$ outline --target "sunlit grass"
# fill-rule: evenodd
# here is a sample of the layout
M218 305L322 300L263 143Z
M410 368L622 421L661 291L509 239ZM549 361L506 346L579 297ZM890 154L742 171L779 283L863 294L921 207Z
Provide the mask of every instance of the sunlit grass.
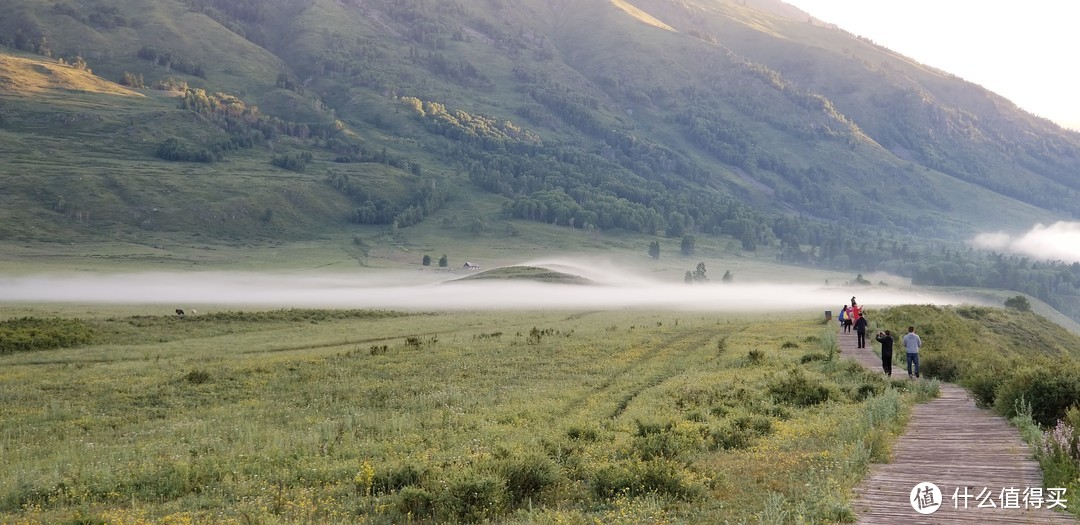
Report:
M245 522L303 523L494 521L549 523L682 523L758 520L782 509L814 521L847 519L847 495L871 461L887 460L887 448L912 398L829 352L831 326L792 315L752 316L625 311L581 313L553 312L454 313L353 318L346 316L257 315L198 320L146 319L141 327L101 346L0 355L0 400L5 404L0 443L0 521L35 523L87 520L127 523ZM809 353L827 357L802 362Z

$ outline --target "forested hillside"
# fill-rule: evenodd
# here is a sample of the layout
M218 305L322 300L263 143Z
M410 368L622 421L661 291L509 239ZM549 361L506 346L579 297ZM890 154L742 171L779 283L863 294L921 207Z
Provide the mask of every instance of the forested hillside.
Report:
M1077 317L1080 268L971 251L961 244L977 232L1026 229L1036 222L1075 219L1080 213L1080 135L1033 116L981 87L912 61L775 1L669 0L95 0L1 0L0 137L7 210L0 218L0 240L132 239L147 235L198 236L224 242L298 239L364 224L403 228L422 223L453 200L493 199L484 216L600 231L619 230L678 238L690 235L733 237L748 252L768 245L784 262L860 270L889 270L928 284L984 285L1028 292Z

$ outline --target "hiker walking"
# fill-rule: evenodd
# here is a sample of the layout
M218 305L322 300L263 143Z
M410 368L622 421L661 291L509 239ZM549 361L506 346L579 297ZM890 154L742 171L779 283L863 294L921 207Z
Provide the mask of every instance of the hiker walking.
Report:
M859 315L854 323L854 326L857 333L857 348L866 348L866 330L868 322L865 315Z
M919 369L919 350L922 345L921 337L915 333L915 328L909 325L907 334L903 336L902 340L906 350L907 370L909 377L919 378L920 374ZM914 377L912 375L914 367Z

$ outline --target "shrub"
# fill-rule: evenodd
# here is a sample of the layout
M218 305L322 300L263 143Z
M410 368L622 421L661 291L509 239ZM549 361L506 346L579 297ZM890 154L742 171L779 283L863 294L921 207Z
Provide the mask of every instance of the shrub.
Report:
M473 471L464 473L459 478L448 481L445 490L435 500L436 512L441 521L451 521L472 523L490 520L503 512L505 508L506 492L503 483L498 479L488 474Z
M819 352L811 352L803 355L800 359L800 364L806 364L815 361L823 361L828 359L828 356L826 354Z
M190 383L195 384L201 384L205 383L209 381L211 377L209 373L203 370L198 369L194 369L189 372L184 376L184 380Z
M755 364L761 363L764 359L764 354L761 350L753 349L748 352L748 359L750 363Z
M881 394L884 390L884 385L880 383L864 383L859 386L853 394L852 397L855 401L862 401L874 396Z
M22 351L29 351L73 347L91 343L96 340L96 332L90 324L77 319L23 317L0 322L0 354Z
M1031 403L1031 417L1040 425L1052 428L1065 414L1067 409L1080 399L1080 367L1051 367L1048 363L1018 370L998 387L995 402L995 408L1004 415L1011 418L1016 415L1017 403L1021 398Z
M737 417L733 421L734 427L745 430L749 430L758 435L769 435L772 431L772 424L770 419L766 416L759 414L750 414Z
M1007 298L1004 302L1004 306L1008 308L1024 312L1030 311L1031 307L1030 302L1022 295L1018 295L1013 297Z
M374 493L381 494L387 494L400 491L406 488L420 484L424 471L410 464L377 470L374 474L371 480L371 488Z
M968 372L960 379L960 384L970 392L974 398L977 405L983 408L993 407L995 403L997 390L1008 374L1003 371L993 368L980 368Z
M567 436L573 440L596 441L598 437L598 433L596 429L591 427L571 426L567 431Z
M516 505L529 500L538 499L546 489L555 485L559 478L558 468L550 459L541 455L532 454L521 457L508 459L501 466L501 471L506 481L506 488L512 504Z
M923 376L930 377L934 377L942 381L949 382L955 382L960 376L964 362L946 355L934 354L929 355L920 355L920 371Z
M827 401L830 397L830 390L819 381L808 378L800 369L790 369L787 376L772 383L768 388L778 402L803 407L815 405Z
M635 497L651 493L683 500L689 500L700 496L703 492L703 488L678 466L676 462L661 459L645 462L635 461L606 465L595 472L591 479L592 492L597 498L608 499L620 495Z
M634 451L641 459L648 461L659 458L676 459L680 458L687 453L699 450L704 447L702 427L686 423L680 425L670 422L665 424L645 423L637 421L638 430L632 441Z
M417 518L428 517L433 517L435 510L435 499L431 493L422 488L409 486L402 489L398 495L397 504L398 510L404 515L410 515Z
M750 446L755 435L752 431L746 428L740 428L732 424L728 423L716 428L710 430L709 437L711 448L719 450L725 450L744 449Z

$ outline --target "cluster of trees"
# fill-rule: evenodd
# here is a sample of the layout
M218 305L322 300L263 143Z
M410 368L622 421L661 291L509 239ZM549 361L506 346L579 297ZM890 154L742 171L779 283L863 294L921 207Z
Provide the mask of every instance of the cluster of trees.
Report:
M969 248L961 249L942 243L924 243L913 237L887 240L885 236L861 228L850 231L836 227L814 227L812 223L806 223L782 241L777 259L782 262L837 269L856 269L862 271L882 271L911 278L913 284L935 286L960 286L1010 290L1024 293L1039 299L1072 318L1080 320L1080 263L1066 263L1058 261L1038 261L1028 257L989 252Z
M288 170L298 172L303 172L306 168L307 164L313 160L313 154L307 151L292 153L285 153L274 156L271 160L272 165Z
M441 268L446 268L449 264L447 255L443 254L438 260L438 266ZM431 266L432 260L430 255L424 255L422 259L422 265L426 267Z
M443 206L448 198L447 192L438 185L434 179L422 179L416 184L416 189L410 197L400 204L383 197L379 197L368 191L368 185L361 181L343 173L329 172L326 178L327 184L349 197L357 205L350 215L350 221L360 224L392 224L402 228L417 224Z
M707 270L704 262L699 262L693 271L687 270L683 279L687 284L704 283L709 281L707 274ZM722 283L729 283L733 282L734 276L728 269L721 278Z
M174 137L170 137L162 142L155 151L155 155L159 158L164 160L178 162L195 162L210 163L224 159L224 150L220 148L212 148L194 145L184 142L179 139Z
M130 24L119 8L101 3L92 3L87 6L88 13L84 13L77 7L66 1L56 1L51 8L54 13L65 15L75 19L84 24L100 29L110 29L118 27L126 27Z
M141 59L149 61L161 66L187 74L206 79L206 71L203 65L197 62L189 61L181 57L175 56L173 53L148 46L144 46L137 51L136 56Z
M259 22L267 19L270 13L270 3L265 0L184 0L189 7L209 16L218 22L236 20L247 22Z
M52 50L45 35L41 33L31 35L27 35L20 27L11 38L6 35L0 34L0 45L11 47L23 51L34 53L48 57L52 57Z
M351 143L343 139L341 132L343 127L339 122L315 123L303 123L288 121L262 114L257 107L248 105L236 96L224 93L209 93L201 88L186 88L177 107L199 113L226 133L226 137L209 144L196 146L184 143L174 138L168 139L159 146L157 156L166 160L210 162L223 159L226 151L242 148L250 148L281 135L286 135L302 139L317 137L325 140L327 146L348 150ZM273 165L301 172L312 159L312 152L279 155L270 160Z
M485 89L492 89L494 85L493 81L477 68L466 60L452 58L443 53L431 51L423 55L414 49L411 58L422 64L432 73L463 86Z
M680 253L685 256L690 256L694 254L696 247L696 238L691 235L684 235L680 244ZM652 241L648 247L648 253L651 258L656 259L660 259L661 249L659 241Z
M126 71L124 71L119 82L122 85L135 88L145 88L146 85L142 74L137 74Z
M403 101L431 131L454 142L452 147L444 148L446 155L454 158L475 185L512 199L504 209L505 216L575 227L618 228L650 234L660 232L677 238L688 232L702 231L711 234L729 234L739 239L747 250L774 241L767 217L753 210L735 198L717 191L703 191L687 182L680 174L697 177L698 167L674 151L618 133L609 134L605 149L598 151L581 145L539 140L513 123L446 109L443 105L406 97Z
M911 274L913 284L982 287L1022 292L1039 299L1074 319L1080 319L1080 262L1066 263L1058 261L1034 261L1027 257L972 251L945 250L936 256L929 254L916 265Z
M209 93L199 88L190 88L184 83L162 86L182 89L183 94L179 99L178 108L198 113L220 128L226 135L202 144L193 144L180 138L172 137L163 141L155 151L155 155L163 160L190 162L213 162L223 160L227 151L243 148L251 148L283 134L302 139L320 138L327 149L347 152L344 157L339 154L338 161L355 161L350 155L364 152L357 144L344 138L342 125L339 121L307 123L287 121L262 114L257 107L248 105L238 97L224 93ZM308 151L278 154L270 159L271 164L289 170L302 172L313 159L313 153ZM135 87L144 87L142 76L125 72L121 83ZM372 155L388 163L398 163L405 167L409 166L408 162L385 154L385 149L382 154Z
M461 110L449 110L441 103L421 100L415 97L401 97L401 103L419 116L427 128L434 133L454 141L486 151L504 150L508 148L518 151L527 151L530 145L538 145L541 141L539 136L522 128L511 121L503 121L487 116L471 114Z

